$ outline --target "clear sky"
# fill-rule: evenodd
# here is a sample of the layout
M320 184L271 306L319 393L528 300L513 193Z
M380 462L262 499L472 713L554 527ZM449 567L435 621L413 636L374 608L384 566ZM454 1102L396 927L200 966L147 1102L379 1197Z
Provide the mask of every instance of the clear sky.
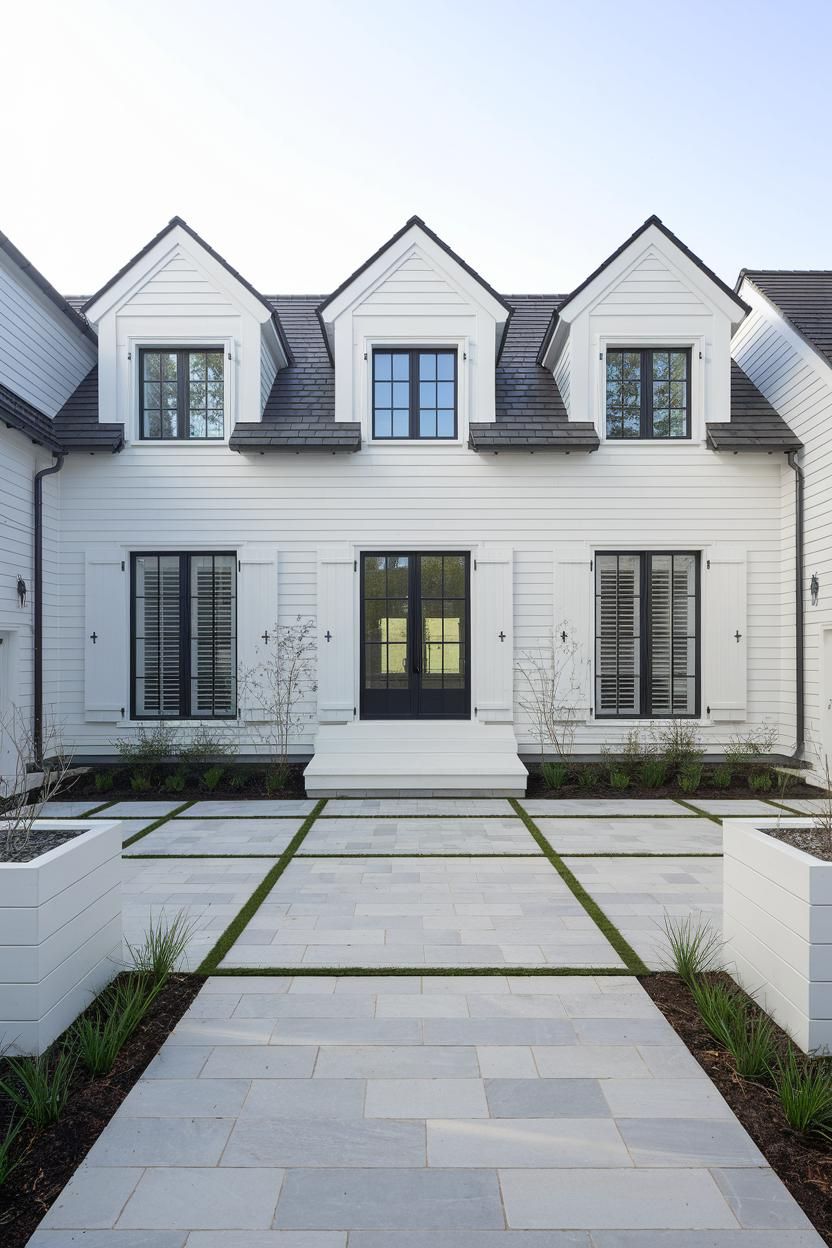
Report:
M0 228L65 294L92 293L175 214L181 215L258 288L266 292L328 292L416 212L500 291L564 291L575 285L652 212L730 283L741 266L832 268L832 175L830 171L830 51L832 0L593 0L340 0L0 0Z

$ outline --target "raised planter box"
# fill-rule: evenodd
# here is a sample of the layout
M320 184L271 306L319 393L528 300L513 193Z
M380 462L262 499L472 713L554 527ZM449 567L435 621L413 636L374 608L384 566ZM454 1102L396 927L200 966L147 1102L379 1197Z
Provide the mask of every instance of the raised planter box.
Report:
M771 827L812 827L811 819L729 819L724 821L724 952L727 969L805 1052L832 1050L832 864L777 840L760 829Z
M122 951L121 887L121 829L116 821L66 820L60 825L81 830L70 840L27 863L0 863L0 1047L14 1053L41 1054L119 971ZM36 827L54 827L54 822L44 819Z

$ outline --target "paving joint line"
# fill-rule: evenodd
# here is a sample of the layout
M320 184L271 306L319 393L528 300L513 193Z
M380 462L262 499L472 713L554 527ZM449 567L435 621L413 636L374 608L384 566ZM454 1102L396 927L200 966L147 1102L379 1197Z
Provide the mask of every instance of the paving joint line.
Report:
M576 877L537 826L533 819L523 809L518 800L511 798L511 803L520 814L527 828L557 873L620 957L631 974L642 975L649 974L649 968Z
M496 975L519 977L560 977L571 978L583 976L616 977L632 977L637 973L624 967L594 966L567 967L545 966L516 966L426 967L357 967L343 966L325 967L296 965L288 967L269 966L257 967L222 967L205 973L215 977L259 976L304 978L309 977L393 977L412 978L420 976L431 977L451 976L456 977L492 977Z
M198 967L196 973L200 975L208 975L216 972L221 961L270 894L275 884L292 860L301 844L326 805L327 799L323 798L318 800L286 848L248 899L232 919Z
M122 843L122 855L125 849L142 839L150 833L170 821L174 819L193 804L193 798L175 808L174 810L152 822L146 829L136 833ZM137 817L135 816L125 816L124 818Z

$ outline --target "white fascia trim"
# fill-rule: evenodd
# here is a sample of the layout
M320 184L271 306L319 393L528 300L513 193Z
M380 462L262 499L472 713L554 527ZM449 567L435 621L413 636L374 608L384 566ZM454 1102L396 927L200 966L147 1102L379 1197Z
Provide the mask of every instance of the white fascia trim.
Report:
M327 307L324 314L324 322L329 325L363 298L367 297L401 262L410 253L421 252L426 260L440 272L447 281L501 324L505 323L508 311L488 291L430 239L415 223L409 230L392 244L372 265L357 276Z
M105 291L97 301L87 309L86 315L91 322L98 323L108 312L117 311L127 302L179 251L184 252L208 280L226 295L231 303L236 304L262 324L271 318L270 310L188 234L177 226L136 262L115 284Z
M672 268L676 269L685 282L705 301L727 316L735 328L744 318L745 314L738 304L709 279L698 267L655 226L651 226L600 273L589 285L566 304L558 318L570 323L583 312L589 310L607 294L611 287L619 283L645 256L655 252Z

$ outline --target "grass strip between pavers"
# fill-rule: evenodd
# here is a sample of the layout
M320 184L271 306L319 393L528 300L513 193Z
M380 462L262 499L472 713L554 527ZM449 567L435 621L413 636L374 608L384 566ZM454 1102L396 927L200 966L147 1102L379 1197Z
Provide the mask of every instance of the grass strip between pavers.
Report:
M146 828L127 839L122 845L122 854L125 849L143 838L170 820L176 817L193 804L193 799L183 803L172 811L153 822ZM124 819L129 818L132 816L125 816Z
M518 800L511 797L510 802L553 867L622 960L630 973L636 975L651 974L648 967L572 872L536 825L534 821L522 808Z
M231 921L195 972L201 975L208 975L216 973L218 966L270 893L276 883L289 864L317 818L326 805L327 799L322 797L316 804L275 864L266 875L244 905Z
M276 976L296 978L319 977L438 977L443 976L492 978L497 976L528 977L631 977L634 973L626 968L602 967L530 967L526 966L474 967L366 967L362 968L338 966L332 967L281 967L263 966L265 967L221 968L210 971L211 976L230 977L271 977Z

